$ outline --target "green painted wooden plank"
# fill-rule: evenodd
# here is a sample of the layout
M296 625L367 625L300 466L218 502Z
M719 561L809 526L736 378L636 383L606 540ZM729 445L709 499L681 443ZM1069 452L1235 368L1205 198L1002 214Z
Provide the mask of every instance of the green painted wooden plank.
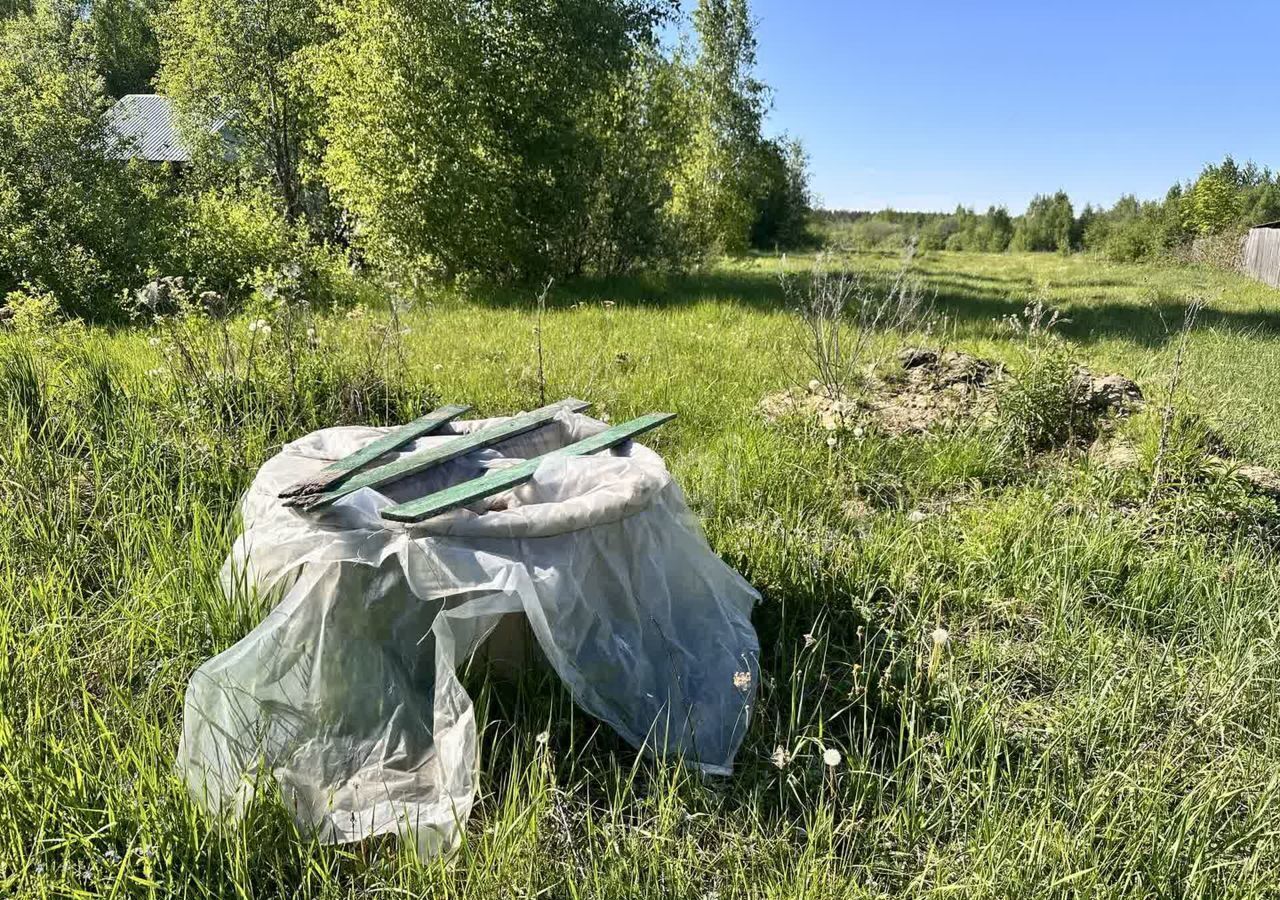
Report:
M439 408L373 441L359 450L330 464L314 475L295 483L279 493L279 497L286 498L304 494L317 494L333 488L347 477L363 468L381 456L435 430L471 409L468 405L451 404Z
M646 415L612 427L594 436L510 467L494 470L485 475L416 500L384 508L380 513L384 519L401 522L417 522L519 485L531 479L538 466L547 459L558 457L574 457L587 455L611 448L661 425L675 417L672 413L655 413Z
M376 487L422 471L535 429L553 420L557 414L566 409L577 412L587 409L591 404L570 398L512 418L499 424L459 436L437 447L419 452L371 470L354 475L335 489L322 494L301 496L285 501L287 505L293 505L308 510L322 508L351 493L365 487Z

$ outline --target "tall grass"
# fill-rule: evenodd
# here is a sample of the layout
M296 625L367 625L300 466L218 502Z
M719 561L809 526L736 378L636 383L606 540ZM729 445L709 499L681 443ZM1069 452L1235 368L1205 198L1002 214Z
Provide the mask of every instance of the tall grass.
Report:
M1272 896L1280 850L1280 654L1274 505L1197 462L1196 428L1172 428L1159 509L1143 511L1162 429L1151 409L1118 426L1140 451L1132 471L1104 472L1053 440L1013 453L995 432L844 439L832 449L816 425L769 426L753 411L760 397L809 374L768 262L755 261L629 300L549 294L543 310L440 295L402 316L400 348L389 348L386 311L313 315L289 351L281 313L260 310L229 321L189 320L111 333L55 326L0 338L0 791L0 896L489 897ZM756 613L764 678L752 726L732 779L701 779L677 761L645 760L576 709L554 676L536 669L511 682L474 667L464 674L482 723L481 794L461 848L448 859L419 860L392 841L328 848L297 831L266 788L239 826L210 822L188 799L172 769L185 682L197 664L238 640L262 613L254 597L222 595L215 577L236 530L235 503L259 464L293 436L334 422L399 420L438 400L472 402L483 415L536 405L539 390L586 397L615 418L661 407L682 416L654 439L702 516L715 548L766 595ZM1056 364L972 307L1021 309L1038 280L1072 321L1063 353L1100 371L1120 368L1147 386L1170 367L1172 349L1147 343L1131 319L1166 292L1197 290L1200 276L1114 266L1101 273L1066 259L926 257L921 268L955 326L956 345L1004 360L1053 406ZM1210 387L1239 390L1240 356L1276 349L1271 330L1232 331L1231 316L1265 314L1277 295L1228 279L1213 322L1189 337L1179 412L1219 422ZM1275 425L1229 409L1222 432L1241 456L1266 463ZM1257 362L1256 401L1267 402L1280 377ZM1102 278L1119 282L1100 301Z

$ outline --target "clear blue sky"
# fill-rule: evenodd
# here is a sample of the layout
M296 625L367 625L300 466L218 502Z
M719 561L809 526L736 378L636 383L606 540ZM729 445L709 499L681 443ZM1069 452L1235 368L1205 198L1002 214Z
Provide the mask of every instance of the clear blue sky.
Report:
M949 210L959 203L982 208L999 203L1019 214L1033 194L1065 188L1079 208L1087 201L1109 205L1125 192L1152 199L1227 154L1280 168L1280 0L1166 0L995 1L751 0L757 27L759 73L775 89L768 130L790 132L803 140L811 156L814 190L829 208Z

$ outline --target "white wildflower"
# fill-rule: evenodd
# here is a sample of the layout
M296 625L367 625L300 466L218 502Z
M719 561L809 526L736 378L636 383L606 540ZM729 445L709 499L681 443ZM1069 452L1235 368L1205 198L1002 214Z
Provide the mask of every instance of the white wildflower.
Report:
M855 438L861 438L864 433L864 429L860 426L856 426L852 429L852 433Z
M535 740L536 744L543 746L548 745L550 736L549 731L545 730L536 735Z
M803 635L804 644L806 649L810 648L818 642L812 633L807 633Z
M832 435L827 437L826 441L828 448L834 448L837 444L836 436Z
M781 745L777 745L771 757L771 761L774 766L780 770L784 768L790 763L792 758L789 752Z
M750 672L746 671L740 671L734 673L733 680L734 687L744 692L748 690L752 683L752 676Z
M842 757L840 751L834 748L826 748L823 753L823 763L829 767L834 767L839 765Z
M931 638L934 645L940 647L945 646L949 639L949 633L947 629L940 626L931 631Z

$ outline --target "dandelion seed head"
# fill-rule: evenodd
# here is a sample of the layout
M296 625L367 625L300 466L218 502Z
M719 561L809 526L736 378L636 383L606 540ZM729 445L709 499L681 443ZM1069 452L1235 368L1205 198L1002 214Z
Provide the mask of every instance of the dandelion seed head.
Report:
M536 735L535 742L539 745L544 746L548 744L550 736L549 731L544 730Z
M949 633L947 629L940 626L931 632L931 639L934 645L940 647L945 646L949 639Z
M834 748L826 748L823 753L823 763L829 767L834 767L840 764L842 757L840 751Z

